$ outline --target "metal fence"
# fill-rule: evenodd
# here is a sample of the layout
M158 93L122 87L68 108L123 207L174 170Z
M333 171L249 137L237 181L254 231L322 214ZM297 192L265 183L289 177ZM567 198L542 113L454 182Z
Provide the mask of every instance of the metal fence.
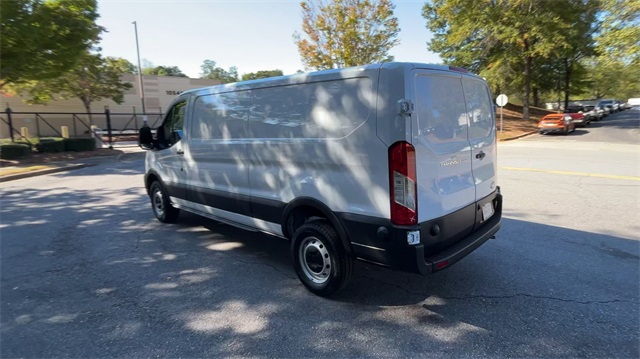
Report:
M82 113L50 112L14 112L8 108L0 114L0 138L9 138L13 141L20 140L31 143L30 138L54 137L63 137L63 127L66 127L69 137L94 137L105 146L111 147L114 143L132 136L136 136L140 127L147 125L153 128L159 125L163 117L163 113L149 113L145 114L131 113L112 113L108 108L103 112Z

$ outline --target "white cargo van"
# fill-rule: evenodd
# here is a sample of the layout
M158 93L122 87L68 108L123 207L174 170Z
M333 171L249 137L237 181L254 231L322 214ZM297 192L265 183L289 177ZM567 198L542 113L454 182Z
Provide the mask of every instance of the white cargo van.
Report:
M141 129L140 142L147 149L145 182L155 216L164 223L176 220L180 209L243 228L290 239L295 270L304 285L317 295L329 295L344 287L351 277L354 260L358 259L396 269L426 274L446 268L476 249L500 229L502 200L496 177L496 138L494 106L486 81L459 68L411 63L385 63L222 85L184 92L174 100L154 138L149 128Z

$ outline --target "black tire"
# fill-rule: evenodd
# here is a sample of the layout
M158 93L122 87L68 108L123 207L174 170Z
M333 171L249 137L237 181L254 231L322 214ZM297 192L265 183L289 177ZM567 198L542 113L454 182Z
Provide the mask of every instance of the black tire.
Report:
M539 133L540 135L544 135L546 133L544 131L540 130Z
M306 223L299 227L293 237L291 247L295 270L300 280L307 289L317 295L325 297L333 294L347 286L351 279L353 271L354 261L344 248L338 234L332 226L326 221L319 220Z
M160 222L167 223L175 223L179 214L179 209L175 208L170 204L169 197L163 187L159 181L154 181L150 187L149 194L154 215Z
M565 126L562 132L561 133L561 134L566 136L569 133L568 128L569 127Z

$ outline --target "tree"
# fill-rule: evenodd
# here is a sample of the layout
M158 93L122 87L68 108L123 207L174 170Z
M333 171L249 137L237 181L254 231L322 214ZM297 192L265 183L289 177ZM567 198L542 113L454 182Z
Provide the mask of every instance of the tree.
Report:
M244 74L242 76L242 81L252 80L272 77L283 76L283 71L281 70L261 70L263 71L258 71L254 73L250 73Z
M636 97L640 90L640 67L633 64L626 64L620 60L616 61L612 60L602 61L600 57L592 57L584 60L582 63L586 70L585 78L589 81L589 86L583 89L582 96L590 98L611 98L626 99Z
M188 77L176 66L158 66L150 68L142 68L142 74L145 75L168 76L179 77Z
M535 78L533 71L537 62L560 56L563 60L577 57L575 50L589 45L589 40L584 44L584 37L576 36L575 26L581 29L592 24L584 24L590 19L595 22L591 14L584 16L586 9L597 9L597 0L553 0L501 0L489 1L467 0L434 0L423 7L423 15L427 21L427 26L435 35L429 43L429 49L440 54L445 63L466 67L481 75L510 73L512 81L521 85L524 118L529 120L529 107L531 91L537 85L531 81Z
M393 57L388 54L391 49L400 42L397 38L400 31L397 18L392 15L395 7L390 0L310 0L301 2L303 19L302 30L306 37L298 32L294 32L294 39L303 62L308 69L328 69L355 66L378 62L392 61Z
M104 60L106 60L109 66L117 69L123 73L130 73L137 74L137 69L132 63L127 60L123 58L120 58L108 57Z
M235 66L230 67L228 71L222 68L217 66L215 61L206 59L201 66L201 71L200 78L205 79L211 79L218 80L222 83L230 83L239 81L238 72Z
M618 0L601 0L602 4L602 24L596 38L599 53L604 57L600 60L606 61L608 59L615 61L621 61L627 64L635 63L636 65L640 65L640 1Z
M124 70L116 64L121 64L121 59L113 58L103 58L100 54L96 54L86 51L77 65L62 75L56 78L32 82L18 87L17 91L26 92L31 96L28 102L36 104L45 104L57 97L61 99L77 98L81 100L87 112L91 113L91 104L104 98L110 99L119 104L123 102L124 92L132 88L130 83L122 82L120 78Z
M2 30L0 38L0 51L2 58L0 69L0 89L9 84L18 84L30 81L53 79L75 66L86 51L92 47L99 39L99 35L104 29L95 23L98 16L96 0L9 0L0 2L0 26Z

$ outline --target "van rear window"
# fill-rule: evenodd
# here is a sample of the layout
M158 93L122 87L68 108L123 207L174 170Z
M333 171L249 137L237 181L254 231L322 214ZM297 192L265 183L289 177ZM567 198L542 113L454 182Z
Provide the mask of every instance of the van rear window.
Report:
M466 112L464 94L460 77L437 75L418 75L415 82L417 96L416 103L420 136L431 142L450 142L467 141L468 122Z
M479 80L470 78L462 78L469 122L469 140L477 139L489 137L495 129L495 118L492 110L493 102L491 98L490 93L485 83Z

